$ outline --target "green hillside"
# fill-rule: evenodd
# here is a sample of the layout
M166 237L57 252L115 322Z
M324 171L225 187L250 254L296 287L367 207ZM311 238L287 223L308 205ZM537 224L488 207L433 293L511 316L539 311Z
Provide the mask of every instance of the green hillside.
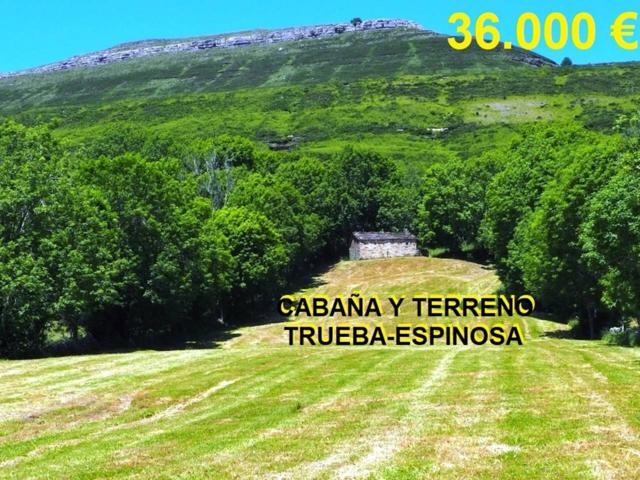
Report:
M501 478L632 479L640 467L639 369L637 352L588 342L555 338L565 327L536 318L506 319L523 325L527 339L523 347L287 347L281 324L241 329L215 349L176 351L142 351L134 353L22 361L0 362L0 467L5 478L139 478L294 479L337 478L420 479ZM412 258L340 263L323 276L311 293L348 294L353 287L384 295L400 292L409 295L425 291L489 293L498 285L494 273L475 264L450 260Z
M638 171L640 72L638 64L560 67L536 54L517 49L453 51L444 36L412 27L338 34L330 28L322 38L138 57L89 67L0 79L0 113L12 120L0 124L0 220L0 274L6 283L6 306L0 313L7 328L5 351L40 352L52 343L88 335L102 345L131 344L189 334L226 310L240 318L269 308L280 289L299 281L309 268L343 256L353 230L413 231L424 254L476 258L494 265L507 291L534 293L542 309L562 320L579 322L575 334L595 338L614 325L635 323L640 307L640 260L622 261L628 247L638 241ZM168 41L147 41L71 59L62 65L81 65L114 51L136 56ZM250 291L256 303L244 301Z
M45 75L29 75L7 78L0 83L0 96L9 103L3 106L6 110L37 106L87 104L130 98L156 98L187 93L222 92L250 88L352 82L369 78L391 79L401 75L447 75L465 72L494 70L514 66L527 65L527 61L552 62L534 54L519 50L496 53L473 48L460 55L449 47L446 38L429 32L409 29L393 29L387 31L353 32L330 38L294 41L265 45L255 45L158 55L128 60L94 68L81 68Z
M223 133L239 134L263 143L279 141L291 135L297 137L300 151L321 154L333 153L347 144L373 148L396 159L409 159L421 164L475 154L497 144L509 144L519 126L531 122L577 122L590 128L609 130L620 113L633 109L640 91L640 67L631 65L562 68L531 66L532 61L545 62L541 57L520 50L487 52L474 47L462 52L451 50L445 38L416 30L401 29L377 32L350 33L334 38L149 57L102 66L41 75L29 75L0 80L0 112L27 123L55 121L57 137L75 143L98 135L109 125L129 124L184 139L204 138ZM444 136L432 133L442 128L450 129Z
M474 48L461 52L451 50L445 38L421 31L401 29L377 32L348 33L332 38L141 58L98 67L40 75L21 76L0 80L0 112L28 123L56 120L56 135L74 143L99 134L107 125L127 123L181 138L203 138L224 133L239 134L263 143L277 141L292 135L299 138L300 150L324 154L334 152L346 144L369 146L394 157L421 161L445 160L458 155L469 156L496 142L507 143L513 136L513 128L527 122L575 121L590 128L609 129L619 113L631 109L640 91L640 69L632 65L561 68L531 66L530 62L544 59L519 50L487 52ZM434 135L434 129L449 128L447 135Z

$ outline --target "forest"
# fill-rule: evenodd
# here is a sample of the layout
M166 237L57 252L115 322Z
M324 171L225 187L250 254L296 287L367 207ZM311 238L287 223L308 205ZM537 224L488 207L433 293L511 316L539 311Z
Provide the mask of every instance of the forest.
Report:
M423 254L472 258L495 266L507 293L534 295L539 312L571 324L574 335L596 339L606 327L627 322L640 316L640 116L620 115L612 133L595 132L576 124L549 124L519 128L512 142L473 157L432 163L420 174L373 150L349 147L325 157L294 151L276 152L241 136L224 135L188 140L120 122L81 144L67 144L54 138L49 125L27 126L8 119L0 123L0 354L6 358L164 344L274 314L276 299L282 290L313 270L344 255L353 230L415 231ZM628 328L619 342L637 344L638 332Z

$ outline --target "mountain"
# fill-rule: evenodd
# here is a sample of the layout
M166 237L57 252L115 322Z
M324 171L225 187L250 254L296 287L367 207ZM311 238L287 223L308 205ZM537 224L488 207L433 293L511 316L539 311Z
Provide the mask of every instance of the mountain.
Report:
M349 23L329 24L271 30L258 30L180 39L160 39L129 42L104 50L88 54L75 56L66 60L39 67L11 73L0 74L0 78L41 73L47 73L85 67L104 65L121 61L163 54L171 54L197 51L279 43L309 39L331 38L347 32L364 32L403 28L406 29L423 30L421 26L414 22L405 20L395 20L377 19L353 24ZM429 34L437 35L434 31Z
M334 38L342 35L355 32L360 33L376 32L392 30L411 30L422 33L423 38L437 37L446 38L446 36L423 28L413 21L400 19L376 19L353 24L349 23L328 24L271 30L258 30L179 39L159 39L130 42L97 52L75 56L66 60L38 67L15 72L0 73L0 78L12 77L69 70L79 68L105 65L122 61L166 54L174 54L260 45L267 45L306 40ZM553 61L538 55L520 50L514 50L512 54L514 60L539 66L546 65L554 65Z
M0 115L10 116L28 124L51 122L56 136L73 144L92 138L114 125L127 125L177 137L200 138L227 133L242 135L269 146L293 137L299 150L324 156L349 145L357 145L419 164L482 153L489 146L510 142L520 127L532 122L575 121L591 128L609 130L620 113L635 109L634 97L640 94L640 71L636 64L560 67L538 54L516 48L485 51L473 46L461 52L449 47L447 37L405 20L370 20L355 27L347 23L294 28L271 31L264 30L175 40L150 40L124 44L99 52L0 78Z
M370 20L355 27L350 24L333 24L268 31L264 30L176 40L149 40L124 44L103 51L77 56L67 60L20 72L5 74L0 84L0 97L5 107L11 105L21 109L30 106L77 101L101 101L109 99L139 96L157 96L183 92L222 91L240 88L337 81L352 81L367 77L393 77L399 74L418 75L428 73L497 68L513 65L554 65L549 59L519 49L497 53L473 49L460 54L450 49L445 36L422 28L414 22L403 20Z

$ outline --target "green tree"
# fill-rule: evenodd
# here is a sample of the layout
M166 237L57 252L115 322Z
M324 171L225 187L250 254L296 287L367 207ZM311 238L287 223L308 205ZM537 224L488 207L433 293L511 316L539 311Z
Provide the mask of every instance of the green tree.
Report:
M414 230L420 194L419 186L408 184L397 184L392 183L382 187L379 192L379 200L380 204L376 219L375 226L377 230L398 232L406 230Z
M250 306L269 298L279 288L284 285L287 262L286 248L282 236L268 218L262 214L245 207L224 207L216 212L204 227L206 232L219 232L227 239L229 251L233 259L233 269L230 282L231 290L228 302L231 307L245 311Z
M37 352L44 343L46 330L54 319L50 306L53 298L52 278L39 251L41 239L48 234L48 219L42 207L50 204L57 188L58 178L61 173L59 166L60 148L45 128L28 128L11 121L0 122L0 354L15 355Z
M263 175L256 173L250 175L238 183L229 197L228 206L243 206L267 216L282 236L287 241L286 245L287 255L292 266L320 247L320 232L321 227L318 215L308 211L304 199L298 190L289 182L271 174Z
M628 163L590 200L586 217L581 229L581 237L584 253L584 259L589 267L596 273L603 291L603 303L609 308L627 318L640 318L640 164L635 160Z
M333 214L336 221L337 234L340 245L343 249L353 231L375 229L381 202L381 190L400 183L397 169L391 161L377 153L347 149L341 153L335 156L330 163L330 187L326 193L333 196L327 200L335 207Z
M596 135L587 133L577 127L551 127L546 126L531 129L505 153L504 166L489 183L486 192L486 209L481 225L481 237L483 244L494 260L499 274L508 289L522 289L521 276L508 259L509 245L514 236L515 230L520 221L532 211L538 203L540 196L557 171L570 162L576 145L588 144L597 144L601 139Z
M279 182L292 185L304 199L304 213L303 217L307 249L317 255L323 254L332 257L336 252L336 246L335 237L340 233L340 219L334 214L340 208L336 183L331 175L335 170L331 161L322 161L316 158L307 156L294 160L282 162L278 165L275 174Z
M51 279L41 259L27 253L21 253L15 245L0 245L0 355L7 356L16 356L37 353L45 343L45 333L52 320L49 309L49 302L52 297Z
M600 299L601 293L597 277L585 262L582 253L583 249L579 234L581 225L586 217L588 199L602 186L615 170L617 154L615 148L609 147L590 146L577 149L572 157L573 162L563 169L555 180L548 185L541 197L538 206L519 223L513 240L510 244L508 263L520 273L524 287L535 296L543 309L558 313L566 318L577 314L584 321L590 336L595 337L597 317L602 312Z
M474 161L455 161L443 164L436 164L429 168L424 176L422 187L423 195L418 207L417 222L418 237L423 248L445 248L452 252L459 253L469 249L476 249L480 247L479 233L480 225L486 209L486 187L502 163L489 157Z
M98 189L77 184L64 177L50 202L41 208L41 213L47 217L47 228L50 234L40 236L38 252L50 275L53 297L50 306L53 316L64 324L74 339L78 338L79 329L86 326L86 319L107 306L120 303L122 287L126 281L127 260L121 253L122 242L116 215Z
M201 294L203 274L199 249L200 230L211 214L210 204L197 195L197 183L194 177L186 176L178 161L168 160L149 162L138 155L128 154L119 157L85 161L80 166L80 179L85 184L100 189L117 218L121 239L122 262L127 265L121 304L112 306L105 314L91 319L90 330L100 338L121 338L126 341L170 334L177 330L184 330L191 323L194 304Z
M87 156L95 158L100 157L113 157L130 153L142 153L147 139L147 133L137 125L122 122L118 122L107 126L94 138L87 144Z

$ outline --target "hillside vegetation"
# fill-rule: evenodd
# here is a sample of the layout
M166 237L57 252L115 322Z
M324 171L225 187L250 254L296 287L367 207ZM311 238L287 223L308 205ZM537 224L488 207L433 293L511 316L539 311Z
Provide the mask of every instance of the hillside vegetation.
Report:
M473 47L463 52L452 51L444 38L416 30L395 30L347 34L334 38L149 57L102 66L43 75L27 75L0 80L0 112L27 123L54 122L56 135L75 144L100 134L109 126L128 123L137 128L159 132L182 139L204 138L225 133L239 134L263 143L282 140L291 135L297 137L300 151L322 155L335 152L347 144L366 146L398 159L411 159L416 164L472 155L497 144L506 144L515 136L514 129L525 123L541 121L576 122L587 127L606 130L612 127L618 114L635 109L640 74L635 65L560 68L531 66L530 62L545 64L546 60L519 50L487 52ZM446 136L433 135L434 129L450 128Z
M634 64L558 68L537 55L519 50L453 52L443 37L410 28L373 32L352 32L330 38L141 58L97 67L40 75L17 76L0 80L0 112L10 118L0 126L0 353L19 356L147 345L192 337L213 326L243 321L270 310L279 292L308 273L309 269L342 256L353 230L411 230L418 235L421 252L479 259L494 265L507 292L533 294L541 311L573 325L573 335L596 338L610 326L630 326L618 343L639 344L637 321L640 310L640 178L639 171L640 119L637 110L640 69Z
M393 78L399 75L443 74L474 70L484 71L516 66L529 66L528 62L553 63L543 57L517 49L500 54L473 48L461 57L448 46L446 38L426 31L400 28L391 30L347 33L332 38L294 41L265 45L251 45L229 49L211 49L198 52L185 52L133 59L94 68L81 68L44 75L24 75L2 79L1 86L3 97L16 103L4 107L18 107L84 103L88 104L127 98L165 97L177 94L222 91L284 85L352 82L366 78Z
M353 478L416 479L502 478L629 479L640 469L640 372L638 351L589 342L554 338L564 326L533 318L501 319L522 324L526 333L526 345L506 347L286 347L282 324L239 329L233 339L206 350L156 351L0 363L0 467L7 478L269 478L278 479ZM410 258L340 263L316 280L319 285L306 293L349 294L354 287L385 295L398 292L411 296L425 291L491 293L499 282L494 272L475 264L453 260Z
M0 432L0 478L72 478L387 479L632 479L640 472L640 352L619 345L640 345L640 68L635 64L559 68L526 51L451 51L443 38L422 31L398 30L352 33L325 39L150 57L93 68L0 79L0 154ZM283 324L274 319L276 299L285 292L347 296L357 290L364 295L533 294L539 309L533 317L485 318L484 322L518 325L526 338L523 346L301 347L287 345ZM353 262L342 260L353 230L413 231L425 256ZM327 322L416 322L406 310L400 318L321 320ZM479 320L448 318L444 322L474 323Z

